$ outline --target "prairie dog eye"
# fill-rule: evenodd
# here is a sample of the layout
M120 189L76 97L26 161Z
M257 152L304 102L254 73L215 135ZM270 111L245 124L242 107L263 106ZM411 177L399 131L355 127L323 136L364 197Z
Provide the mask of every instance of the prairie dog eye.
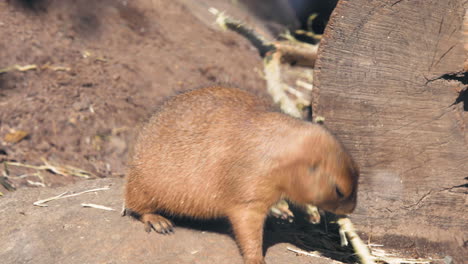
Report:
M308 170L309 170L310 173L312 173L316 172L319 166L319 164L317 163L312 165L311 165Z
M340 197L340 199L344 198L344 194L343 193L339 188L338 186L335 186L335 191L339 199Z

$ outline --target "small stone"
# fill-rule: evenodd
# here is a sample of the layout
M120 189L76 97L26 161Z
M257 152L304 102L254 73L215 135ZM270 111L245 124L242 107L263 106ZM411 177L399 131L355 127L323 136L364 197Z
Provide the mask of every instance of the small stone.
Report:
M75 102L72 106L75 111L82 111L88 109L89 105L89 103L84 101L80 101L82 102Z
M453 258L450 256L445 256L443 260L445 264L453 264Z
M126 142L122 139L118 137L114 136L111 136L108 143L108 148L110 151L119 155L125 153L127 146Z

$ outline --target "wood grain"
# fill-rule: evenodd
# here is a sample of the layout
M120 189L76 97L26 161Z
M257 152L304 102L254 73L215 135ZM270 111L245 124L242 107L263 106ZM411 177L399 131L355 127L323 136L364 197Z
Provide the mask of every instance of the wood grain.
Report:
M465 58L461 28L465 11L462 0L404 0L382 1L362 0L339 1L321 42L314 74L314 114L324 116L326 125L341 138L360 164L362 172L359 195L359 205L353 219L359 229L381 236L389 233L424 238L434 241L449 241L462 248L468 237L467 196L468 156L468 112L463 110L463 102L453 105L459 93L466 86L459 82L444 80L441 76L462 71Z

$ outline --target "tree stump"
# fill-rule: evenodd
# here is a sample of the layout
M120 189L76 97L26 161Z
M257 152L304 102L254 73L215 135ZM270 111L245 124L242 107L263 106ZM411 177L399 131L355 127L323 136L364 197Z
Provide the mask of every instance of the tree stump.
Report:
M467 76L464 71L465 52L463 48L462 27L465 10L462 0L401 0L383 1L359 0L349 1L341 0L333 13L320 45L314 74L313 113L325 117L325 124L339 136L361 166L361 174L358 207L352 218L358 229L365 231L373 243L377 241L393 246L414 248L416 253L421 252L436 253L454 256L463 262L463 255L467 256L468 222L467 204L468 156L468 121Z

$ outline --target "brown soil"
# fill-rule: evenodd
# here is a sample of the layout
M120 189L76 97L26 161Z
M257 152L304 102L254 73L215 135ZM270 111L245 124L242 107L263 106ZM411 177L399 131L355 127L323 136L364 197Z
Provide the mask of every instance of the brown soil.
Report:
M49 68L21 72L15 71L0 75L0 135L1 139L12 130L22 130L29 133L29 137L16 144L3 142L1 147L7 154L6 158L33 165L41 165L44 158L59 165L71 165L91 172L99 177L123 176L125 172L125 163L130 143L139 124L153 112L160 101L175 92L215 83L231 83L256 91L264 91L264 82L260 74L262 67L260 58L248 42L233 33L215 31L190 14L189 9L177 1L130 1L84 1L40 1L31 9L18 4L0 3L0 51L0 67L35 64L39 67L49 64ZM42 172L43 180L36 176L10 179L15 186L28 185L27 181L41 182L48 186L63 185L78 179ZM10 167L10 175L22 175L36 171ZM53 70L55 66L70 67L69 71Z

